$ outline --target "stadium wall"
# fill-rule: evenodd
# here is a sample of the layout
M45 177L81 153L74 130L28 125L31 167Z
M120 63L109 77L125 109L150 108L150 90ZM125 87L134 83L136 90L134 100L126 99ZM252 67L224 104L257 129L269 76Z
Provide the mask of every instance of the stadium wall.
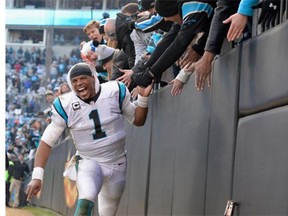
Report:
M149 106L149 114L145 127L137 128L127 124L127 135L128 162L127 185L119 207L117 215L223 215L228 200L235 200L238 204L234 210L234 215L288 215L288 209L287 203L288 197L288 172L287 168L288 160L288 77L287 61L288 57L288 22L285 22L253 38L238 46L215 61L212 76L212 87L198 93L194 86L194 79L192 75L182 94L176 97L170 95L171 86L162 88L152 95ZM73 215L75 208L75 186L70 183L67 192L62 175L65 163L75 151L72 140L62 140L63 144L54 149L48 163L44 180L45 184L40 197L33 200L34 204L46 207L66 215ZM67 193L72 197L68 198L71 208L67 207Z

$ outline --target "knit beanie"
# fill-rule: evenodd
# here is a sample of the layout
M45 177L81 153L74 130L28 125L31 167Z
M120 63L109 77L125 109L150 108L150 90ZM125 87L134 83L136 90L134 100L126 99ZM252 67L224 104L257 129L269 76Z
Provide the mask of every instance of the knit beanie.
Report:
M178 7L177 0L156 0L155 3L155 9L160 16L165 17L170 17L176 15L178 12Z
M106 46L107 45L99 45L96 50L97 54L98 52L98 57L99 63L103 65L104 64L111 60L113 57L115 50L114 48Z
M70 70L70 80L71 80L75 77L82 75L92 76L92 72L90 68L87 64L77 64L73 66Z
M142 11L148 10L154 7L154 4L155 0L139 0L138 3L139 10Z

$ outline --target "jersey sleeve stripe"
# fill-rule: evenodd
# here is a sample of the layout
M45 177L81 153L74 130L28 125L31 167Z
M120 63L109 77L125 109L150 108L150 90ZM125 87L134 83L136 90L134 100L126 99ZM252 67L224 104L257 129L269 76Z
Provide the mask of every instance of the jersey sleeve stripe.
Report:
M68 124L68 117L63 107L59 98L58 97L54 100L53 105L53 106L59 115L65 120L66 124Z
M194 2L185 2L182 6L182 16L184 20L186 16L187 16L194 13L206 12L209 18L211 16L213 12L213 7L206 3Z
M148 31L146 30L151 29L162 21L163 17L161 17L161 16L157 14L158 15L154 15L150 17L152 18L136 23L138 22L135 23L135 28L138 29L139 29L143 31Z
M118 83L119 91L119 106L121 111L122 109L122 104L124 99L126 95L126 88L125 84L121 82L116 82Z

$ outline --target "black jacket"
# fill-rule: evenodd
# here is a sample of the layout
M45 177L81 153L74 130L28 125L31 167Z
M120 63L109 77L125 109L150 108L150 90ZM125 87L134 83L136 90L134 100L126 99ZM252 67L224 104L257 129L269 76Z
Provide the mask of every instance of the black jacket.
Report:
M118 49L123 49L125 53L126 53L128 57L129 69L130 69L134 66L135 60L135 50L134 43L131 38L130 35L132 31L133 30L129 27L129 23L128 20L132 18L120 13L117 13L116 22L116 35L118 43Z
M204 32L204 33L198 44L195 44L193 47L196 52L201 55L203 54L205 45L209 30L213 14L213 10L216 6L216 0L203 0L195 1L183 0L178 2L178 7L179 13L183 20L183 24L181 25L174 23L171 29L163 38L158 44L156 48L152 54L146 65L154 75L156 77L160 77L164 71L175 63L181 56L185 51L197 33ZM208 18L208 13L196 11L192 11L192 13L183 14L182 8L185 2L207 3L211 13Z
M29 174L30 171L28 166L25 162L21 163L20 161L14 161L13 172L13 178L17 180L24 180L25 176Z
M222 45L225 38L229 29L230 25L224 24L223 23L224 19L225 20L233 14L237 12L240 1L241 0L218 0L217 7L215 10L214 17L213 17L210 29L208 38L206 43L205 50L211 52L215 54L219 54L221 51Z
M115 80L123 75L123 73L118 69L127 69L129 66L128 57L126 53L122 50L116 50L113 57L112 62L113 60L112 74L110 80ZM132 82L128 89L129 89L130 93L136 86L135 84L132 80Z

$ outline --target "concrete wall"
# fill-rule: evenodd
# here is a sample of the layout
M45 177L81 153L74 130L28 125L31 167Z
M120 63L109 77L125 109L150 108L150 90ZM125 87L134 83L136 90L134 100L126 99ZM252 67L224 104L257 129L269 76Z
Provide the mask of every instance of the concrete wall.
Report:
M149 106L149 115L145 127L137 128L127 124L128 171L127 176L127 186L121 201L117 215L223 215L228 200L235 200L239 205L235 207L234 215L288 215L288 189L287 185L288 179L287 165L288 161L288 77L288 21L248 41L234 49L215 61L212 77L212 87L201 92L197 92L194 87L194 79L193 75L180 96L174 97L170 95L171 86L164 87L152 95ZM65 215L73 215L74 207L68 209L63 201L62 181L63 164L72 146L71 140L66 140L63 146L54 150L52 156L49 160L45 177L45 185L39 200L35 200L38 204L55 210Z

